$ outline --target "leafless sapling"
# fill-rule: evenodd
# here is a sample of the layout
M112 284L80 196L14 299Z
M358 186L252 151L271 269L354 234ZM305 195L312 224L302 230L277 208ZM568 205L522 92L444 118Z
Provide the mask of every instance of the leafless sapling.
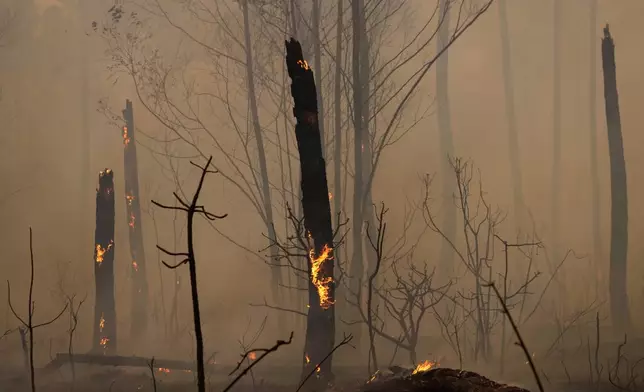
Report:
M211 156L203 167L191 162L191 163L202 171L200 179L191 201L184 201L175 191L173 194L180 206L172 206L161 204L153 200L152 203L161 208L167 209L184 211L187 215L187 252L172 252L158 245L156 247L169 256L180 257L184 257L181 261L172 265L162 261L166 268L175 269L184 264L187 264L189 268L191 287L192 305L194 321L196 347L198 392L205 392L206 388L205 383L205 376L203 340L197 283L196 261L195 258L193 225L195 215L199 214L212 221L224 219L228 214L216 215L206 211L204 206L197 204L205 179L207 173L217 173L217 171L208 169L212 160Z
M28 310L26 320L20 316L17 313L13 306L11 298L11 287L9 281L7 281L8 303L11 312L22 325L21 331L22 329L28 334L29 366L29 373L31 389L32 392L36 392L34 365L34 330L38 328L52 324L62 316L68 307L67 303L60 312L53 318L48 321L34 325L33 315L34 316L35 301L33 299L34 277L35 273L33 247L33 234L30 226L29 233L30 263L30 282L28 296Z

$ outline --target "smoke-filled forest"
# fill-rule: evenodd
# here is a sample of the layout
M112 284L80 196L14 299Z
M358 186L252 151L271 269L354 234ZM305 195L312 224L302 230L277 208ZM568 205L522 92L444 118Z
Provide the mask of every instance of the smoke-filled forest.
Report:
M0 391L263 391L413 392L640 391L644 389L644 320L636 310L644 306L643 234L644 158L635 147L643 144L644 60L641 44L644 2L637 0L13 0L0 0L0 228L0 277L7 289L0 290Z

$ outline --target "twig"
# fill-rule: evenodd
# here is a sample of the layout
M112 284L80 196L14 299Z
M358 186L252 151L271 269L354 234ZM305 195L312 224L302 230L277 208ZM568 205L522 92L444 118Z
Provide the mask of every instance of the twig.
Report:
M153 391L156 392L157 390L156 375L155 377L154 366L155 359L153 356L150 361L148 366L150 370L152 378L153 386Z
M271 353L277 351L280 347L284 345L288 345L292 343L293 333L292 331L289 338L287 341L282 340L278 340L275 345L270 348L266 349L262 348L252 349L248 351L243 354L241 359L233 371L228 375L231 375L237 371L241 366L243 362L251 353L256 352L262 352L262 355L241 371L237 377L229 383L229 385L221 392L226 392L228 391L255 366L262 360Z
M517 326L510 313L508 308L501 295L494 283L494 282L484 285L492 288L503 309L504 314L506 315L509 321L518 340L518 344L522 349L526 357L531 369L540 392L544 392L544 388L539 375L534 364L532 357L519 331Z
M335 351L341 347L350 343L353 338L351 334L344 337L342 341L335 346L322 360L322 361L315 366L310 372L301 382L295 392L299 392L305 384L313 375L319 369L321 364L325 362Z

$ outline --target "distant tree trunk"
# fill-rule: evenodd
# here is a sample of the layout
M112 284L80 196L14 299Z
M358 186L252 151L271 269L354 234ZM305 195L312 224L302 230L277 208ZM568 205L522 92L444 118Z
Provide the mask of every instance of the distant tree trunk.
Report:
M339 227L340 219L342 195L342 82L342 45L343 19L343 4L344 0L337 0L336 44L335 63L334 88L334 168L333 205L334 203L333 214L336 220L335 227ZM343 310L347 309L345 301L341 301L337 303L338 311L342 315ZM338 245L335 250L335 262L339 264L340 246ZM336 293L336 298L341 298L341 294L342 286L338 285Z
M313 73L303 58L300 43L292 39L286 42L286 62L289 75L292 81L291 91L294 101L293 113L296 118L296 127L295 131L300 159L302 199L305 227L313 240L314 246L311 253L308 269L310 279L309 286L309 306L305 346L305 356L311 360L304 365L302 377L306 377L314 366L320 365L319 377L312 377L306 389L313 390L318 386L324 386L333 379L331 358L321 363L334 347L335 338L334 273L333 246L333 233L325 163L322 153L321 141L318 125L317 93Z
M132 102L126 99L126 106L123 113L126 125L123 127L124 163L126 217L128 224L131 264L132 292L130 337L134 343L143 336L147 330L148 314L148 288L145 251L144 251L139 189L138 168L136 149L135 128Z
M321 114L318 118L320 132L322 152L323 158L325 155L325 143L326 143L324 122L324 104L322 92L322 70L320 28L320 0L312 0L312 8L313 20L312 24L313 32L313 42L315 60L314 67L316 71L314 74L317 88L317 95L318 109Z
M455 184L451 166L449 160L454 154L454 146L451 125L451 118L448 91L448 52L446 50L436 61L436 71L437 117L439 128L441 173L443 194L441 200L442 226L446 237L453 241L456 234L456 210L452 198ZM449 13L450 0L440 0L439 6L440 22L438 33L438 52L448 45L450 39L449 26L450 22ZM447 242L442 242L440 256L440 268L443 274L448 276L453 272L454 252Z
M95 290L95 305L93 351L114 354L117 348L116 317L114 291L114 233L115 211L113 173L111 169L106 169L99 173L99 184L96 195L96 219L94 252Z
M248 96L254 135L256 140L261 182L257 187L261 187L261 198L263 202L263 214L262 218L266 226L270 246L269 250L271 262L276 265L271 266L271 285L273 301L278 304L281 302L280 287L282 280L280 267L278 265L278 256L276 247L272 245L276 243L276 236L272 211L272 201L268 177L266 157L263 140L263 136L259 119L255 88L252 50L248 4L248 0L242 1L245 43Z
M596 278L596 291L599 293L601 282L601 262L603 255L601 232L600 203L600 193L599 176L597 152L597 90L596 86L597 66L596 36L597 22L597 0L591 0L590 19L590 53L589 64L590 68L589 77L589 124L591 187L592 207L592 222L593 254L593 266L595 270Z
M363 254L363 214L362 199L364 186L363 181L363 153L364 137L363 98L363 93L361 73L361 50L362 26L364 19L363 9L360 1L352 1L352 25L353 37L352 60L353 98L354 152L354 178L352 224L352 258L350 268L350 288L353 293L357 293L362 283L364 273ZM361 327L357 324L354 329L355 341L359 344L361 340Z
M561 102L561 77L560 56L561 24L561 1L555 0L554 5L553 52L553 154L551 196L551 204L552 250L551 254L556 263L561 259L560 239L560 218L561 210L560 206L561 184ZM559 284L560 298L566 299L566 278L565 271L563 268L559 273L557 280ZM562 313L566 314L567 300L562 300L560 304Z
M602 41L602 58L604 82L604 92L609 151L611 182L611 238L610 261L610 280L609 284L610 296L610 302L613 326L619 332L624 333L629 329L630 321L627 288L628 219L627 186L626 172L617 87L614 44L607 24Z
M524 221L525 207L522 186L522 176L516 116L513 80L513 71L511 63L511 55L507 13L507 7L506 0L499 0L498 4L499 8L499 14L501 35L502 55L502 68L504 84L506 116L508 123L508 137L509 159L512 182L514 203L514 213L516 226L520 229Z

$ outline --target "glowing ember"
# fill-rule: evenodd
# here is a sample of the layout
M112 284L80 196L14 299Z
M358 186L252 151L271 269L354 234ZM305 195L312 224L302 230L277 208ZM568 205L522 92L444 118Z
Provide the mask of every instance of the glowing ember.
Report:
M103 262L105 253L109 251L112 247L113 245L113 241L110 241L110 242L106 248L103 248L100 244L96 244L96 256L95 260L99 265Z
M102 337L100 340L99 344L103 347L104 351L107 347L107 345L110 339L106 337Z
M310 68L309 64L308 63L306 60L298 60L297 63L302 68L305 70L309 70Z
M138 272L138 265L136 261L132 261L132 266L135 271Z
M311 261L311 277L313 285L317 288L320 306L323 309L329 309L334 302L329 293L330 291L330 285L333 281L333 277L321 277L321 267L325 261L332 259L330 255L332 249L328 245L324 245L321 254L317 257L314 256L314 248L308 253Z
M305 353L305 361L307 364L310 363L310 358L307 353L306 355Z
M379 370L376 370L376 371L371 377L369 381L366 382L369 383L375 380L378 374L379 374Z
M99 326L100 332L102 332L105 326L105 321L103 313L102 312L99 322Z
M128 130L127 126L124 126L123 129L123 142L125 147L129 146L130 138L128 134Z
M164 368L158 368L158 372L166 373L166 374L171 372L170 369Z
M248 358L252 361L256 360L257 356L255 352L251 352L248 354Z
M130 206L131 206L133 201L135 198L134 196L130 195L126 195L126 201L129 207Z
M333 199L333 195L330 191L328 194L329 200L332 200Z
M134 228L136 219L135 215L132 213L130 213L130 218L128 224L131 228Z
M415 369L412 373L413 374L422 373L420 372L425 372L437 366L438 364L439 363L428 361L430 360L425 360L425 361L417 365Z

